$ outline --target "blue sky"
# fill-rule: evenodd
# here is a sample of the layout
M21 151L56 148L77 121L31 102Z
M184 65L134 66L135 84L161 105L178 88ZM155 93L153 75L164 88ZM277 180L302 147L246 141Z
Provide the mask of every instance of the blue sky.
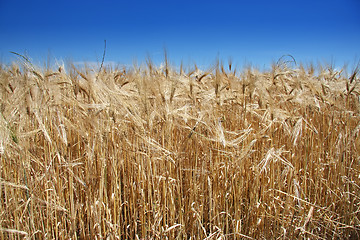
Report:
M360 0L295 0L279 1L273 0L225 1L187 1L113 1L109 0L97 1L37 1L0 0L0 62L7 63L17 59L10 51L28 55L36 63L45 63L50 55L51 61L71 59L76 62L101 62L105 39L107 44L105 61L131 65L135 59L139 63L143 63L149 55L156 64L163 60L163 49L167 49L170 61L174 65L180 65L181 61L189 65L196 63L201 66L208 66L213 63L217 57L225 62L231 57L234 63L241 67L245 64L251 64L261 68L269 65L285 54L290 54L299 62L332 62L340 66L345 63L352 64L360 59Z

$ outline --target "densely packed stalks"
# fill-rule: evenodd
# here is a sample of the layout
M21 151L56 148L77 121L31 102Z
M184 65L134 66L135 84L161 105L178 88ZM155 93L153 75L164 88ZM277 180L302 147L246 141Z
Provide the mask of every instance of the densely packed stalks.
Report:
M226 67L219 63L204 73L196 67L177 71L167 63L157 68L149 59L144 66L129 68L103 66L100 73L92 69L60 66L55 70L37 68L25 60L21 63L1 67L0 72L0 196L0 239L238 239L360 239L360 126L359 81L357 69L348 74L330 67L292 66L283 61L274 64L271 70L261 72L250 67L238 72L231 63Z

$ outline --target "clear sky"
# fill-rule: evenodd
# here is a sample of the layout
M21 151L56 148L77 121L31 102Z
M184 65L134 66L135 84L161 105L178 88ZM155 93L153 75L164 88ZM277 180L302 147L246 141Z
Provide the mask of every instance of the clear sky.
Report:
M338 65L345 63L352 64L360 59L360 0L286 0L210 1L183 0L179 1L114 1L110 0L96 1L65 0L61 1L17 0L0 0L0 62L7 63L17 58L10 51L28 55L35 62L45 63L49 55L52 60L71 59L75 62L101 62L105 39L107 44L105 61L131 65L135 59L140 64L149 56L158 64L163 60L163 48L167 49L170 61L174 65L179 65L181 61L189 65L195 63L201 66L209 66L218 57L226 62L230 56L234 63L241 67L245 64L251 64L261 68L272 63L285 54L290 54L299 62L334 62Z

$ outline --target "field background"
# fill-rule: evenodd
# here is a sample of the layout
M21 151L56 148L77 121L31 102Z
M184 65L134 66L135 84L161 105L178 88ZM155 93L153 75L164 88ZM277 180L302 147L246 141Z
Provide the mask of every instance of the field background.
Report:
M67 66L59 66L55 69L35 66L26 57L20 56L21 61L8 66L0 66L0 239L250 239L360 239L360 108L359 97L360 91L358 69L348 72L325 65L303 65L281 58L266 72L250 67L238 70L230 63L218 62L208 69L199 69L195 66L176 69L165 59L163 66L155 66L150 59L142 65L129 68L103 65L99 68Z

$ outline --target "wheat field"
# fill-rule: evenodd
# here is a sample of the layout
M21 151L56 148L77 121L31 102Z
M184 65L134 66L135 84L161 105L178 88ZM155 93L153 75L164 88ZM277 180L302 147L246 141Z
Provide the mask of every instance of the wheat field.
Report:
M27 58L20 55L19 60L10 65L0 65L0 239L360 239L360 91L358 68L348 72L325 65L292 65L281 59L265 72L249 66L238 71L230 62L225 64L218 62L204 71L195 66L177 69L166 60L163 65L157 66L149 59L141 66L126 67L100 65L100 69L60 65L53 69L33 65Z

